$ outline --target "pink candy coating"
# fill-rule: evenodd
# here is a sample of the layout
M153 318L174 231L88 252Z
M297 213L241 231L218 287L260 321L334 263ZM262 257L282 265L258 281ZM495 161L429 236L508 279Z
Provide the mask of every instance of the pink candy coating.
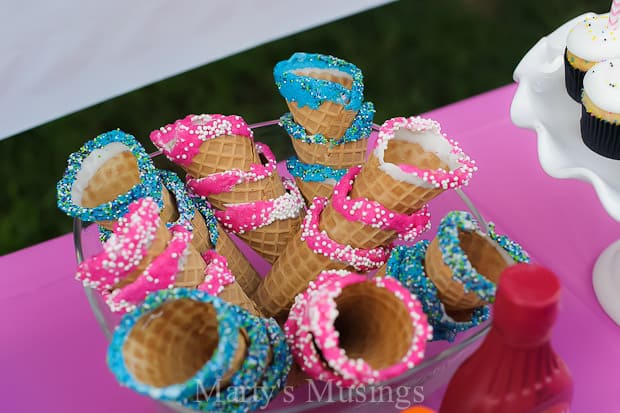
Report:
M151 132L150 139L165 155L170 160L182 166L190 165L194 156L199 153L200 147L204 141L226 135L234 135L245 136L253 140L253 133L245 121L240 116L234 115L227 116L219 114L189 115L182 119L176 121Z
M159 208L154 199L147 197L132 202L128 208L128 212L114 224L112 236L104 243L102 252L87 259L79 265L76 274L76 279L82 282L84 286L94 289L99 292L104 293L111 289L123 278L135 270L144 257L154 238L160 221Z
M235 186L243 182L255 182L270 176L275 172L277 164L276 158L268 146L265 144L257 142L256 147L257 151L265 156L267 160L267 164L252 164L249 171L243 171L239 169L234 169L219 173L215 173L198 179L187 176L187 185L193 193L204 198L213 195L231 191Z
M180 225L176 225L170 228L172 236L170 241L163 252L155 258L139 276L135 281L119 289L114 290L108 296L106 301L112 311L131 311L144 300L149 293L160 290L174 288L176 276L181 269L184 259L187 254L187 250L192 238L192 233L186 228Z
M273 199L228 205L224 211L215 210L214 213L216 217L222 224L227 229L235 233L242 233L269 225L277 220L282 220L297 217L305 204L302 195L293 180L284 179L283 184L286 191L283 195L277 198Z
M228 266L226 258L218 253L214 250L207 250L202 256L204 260L208 263L205 272L205 281L196 288L200 290L204 291L211 295L217 296L223 291L226 286L235 282L235 278Z
M458 187L467 184L472 175L477 169L475 162L467 155L462 151L457 142L447 138L446 135L441 133L441 129L439 123L433 120L420 117L397 117L388 120L381 126L379 131L376 146L394 138L397 130L405 128L413 132L424 132L428 131L433 132L438 135L438 139L444 138L452 147L451 153L457 155L457 162L460 166L453 170L447 171L443 169L438 169L434 170L419 168L413 165L403 164L397 166L405 173L413 175L431 184L438 189L440 187L445 189Z
M430 224L430 213L426 204L423 208L408 215L390 210L378 202L367 198L358 198L352 199L349 195L355 180L361 170L362 166L356 166L349 169L336 185L331 199L332 207L349 220L360 222L373 227L382 229L395 231L399 234L401 239L411 241L428 229Z
M331 239L326 232L319 230L319 223L320 215L328 200L322 197L315 197L302 224L302 232L301 239L306 242L309 248L314 252L325 256L333 260L350 264L357 270L363 272L377 268L384 264L389 256L390 248L383 246L370 249L355 248L349 245L343 245Z

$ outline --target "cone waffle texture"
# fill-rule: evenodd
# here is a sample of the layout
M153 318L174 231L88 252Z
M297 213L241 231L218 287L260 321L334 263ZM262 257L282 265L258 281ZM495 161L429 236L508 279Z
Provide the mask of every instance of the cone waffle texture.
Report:
M187 299L178 299L163 304L157 310L157 317L145 315L138 320L127 337L122 348L122 354L126 368L138 381L147 385L160 388L187 381L209 361L218 345L218 322L216 313L212 306ZM238 346L225 377L229 377L237 371L245 356L247 346L243 335L239 333Z
M314 253L301 238L301 230L295 234L258 288L253 296L255 301L265 316L273 316L278 319L285 318L294 301L295 296L305 290L310 282L315 279L321 271L331 269L345 269L348 265L342 262L334 261L323 255Z
M284 194L285 190L283 186L281 177L275 170L271 175L257 181L251 182L243 182L234 186L230 192L226 192L210 195L208 199L212 206L218 209L222 210L226 209L226 204L247 203L255 201L270 199L274 199Z
M381 169L379 161L373 152L355 180L351 193L352 198L364 197L379 202L389 209L400 213L409 214L421 208L429 201L443 192L444 188L426 188L395 179ZM446 165L440 161L436 155L427 152L418 144L395 140L391 140L384 154L384 161L396 164L404 164L413 165L427 169L448 169Z
M321 134L329 138L338 138L342 137L353 121L358 111L346 110L342 105L329 101L325 101L316 109L311 109L309 106L299 107L296 102L287 102L288 106L296 122L303 126L311 134ZM317 70L304 70L304 76L325 80L341 84L349 89L353 86L351 77L343 77L325 70Z
M255 251L269 262L272 263L276 262L284 250L294 234L299 230L302 220L302 215L297 217L281 220L277 220L270 224L251 231L237 234L238 237L242 239Z
M145 255L134 271L126 276L116 284L114 288L121 288L134 282L143 272L153 259L163 252L171 238L171 236L163 221L160 220L160 223L154 238Z
M340 337L341 345L349 359L361 358L375 369L382 369L396 364L408 353L413 337L413 333L411 317L404 303L393 293L384 288L379 288L370 282L362 282L344 288L342 292L335 300L339 314L336 324Z
M211 242L208 229L205 221L202 215L197 211L196 211L191 221L192 229L192 239L191 243L197 251L201 254L212 248Z
M201 284L205 278L206 263L200 254L191 243L189 244L187 253L183 267L177 274L175 280L175 287L181 287L194 288Z
M356 248L375 248L379 246L388 244L396 238L397 234L395 231L379 229L356 221L349 220L339 212L334 209L330 202L322 212L319 225L320 229L326 231L330 238L344 245L350 245Z
M218 296L220 298L224 301L230 304L238 306L248 311L253 315L257 316L261 316L261 314L253 300L248 297L248 296L237 282L232 282L234 283L226 285L222 291Z
M235 277L237 282L248 296L251 296L257 288L261 280L259 275L249 262L245 256L233 242L219 223L218 230L219 236L215 250L220 254L225 257L228 263L228 267Z
M140 182L140 176L137 161L134 155L130 152L122 152L104 163L91 178L82 195L81 204L87 208L93 208L97 206L111 201L115 199L119 196L127 192L133 187ZM99 224L107 229L112 230L115 221L100 221Z
M473 292L466 293L461 282L453 279L453 271L445 262L437 237L429 245L425 259L425 266L427 275L435 285L439 293L439 298L446 307L452 310L466 310L475 308L487 304ZM465 252L469 261L478 272L494 283L498 283L501 272L511 264L505 258L497 249L493 241L486 237L473 232L461 232L459 236L460 246Z
M165 223L175 222L179 219L179 214L174 200L170 192L162 185L162 190L161 194L163 202L163 206L160 213L161 220Z
M295 151L302 162L309 164L319 164L329 166L336 169L343 169L363 164L366 158L366 154L368 139L366 138L361 139L336 145L316 143L308 143L296 138L291 137L292 143Z
M251 163L260 163L258 155L255 150L253 140L245 136L235 135L225 135L204 141L201 146L199 153L194 156L190 165L185 168L188 173L195 178L203 177L214 173L226 171L232 169L239 169L245 171L250 170Z
M323 197L329 199L333 193L334 185L327 184L322 182L316 182L304 181L298 178L295 178L295 181L307 204L311 204L313 199L316 197Z

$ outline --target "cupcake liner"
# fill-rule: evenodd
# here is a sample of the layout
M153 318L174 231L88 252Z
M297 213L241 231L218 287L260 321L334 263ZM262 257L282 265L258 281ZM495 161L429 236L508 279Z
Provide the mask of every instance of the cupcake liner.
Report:
M586 108L582 104L582 114L580 124L582 139L586 146L596 153L610 159L620 160L620 129L619 125L611 123L605 120L600 119L587 112Z
M582 92L583 86L583 81L586 73L578 69L573 67L569 62L567 58L567 49L565 49L564 55L565 83L566 90L569 96L576 102L581 103Z
M195 395L199 387L207 389L212 388L229 371L240 345L238 332L240 327L238 316L230 307L218 298L197 290L176 289L160 291L149 295L143 304L123 317L115 332L107 352L107 364L119 382L137 392L161 400L180 401ZM202 320L206 323L215 321L218 326L214 326L218 339L213 352L205 361L202 366L196 366L191 354L163 353L170 342L163 339L163 333L168 332L174 339L188 341L182 346L178 346L178 350L190 351L189 341L195 333L205 333L196 329L196 320L205 315L204 311L214 311L215 319ZM148 383L138 377L156 375L171 364L164 363L166 357L178 357L176 369L170 369L168 373L174 372L173 379L158 380L158 384ZM179 370L182 364L190 363L191 376L183 379ZM160 355L159 365L145 354ZM147 339L149 334L155 335L152 339ZM185 333L188 337L177 337Z

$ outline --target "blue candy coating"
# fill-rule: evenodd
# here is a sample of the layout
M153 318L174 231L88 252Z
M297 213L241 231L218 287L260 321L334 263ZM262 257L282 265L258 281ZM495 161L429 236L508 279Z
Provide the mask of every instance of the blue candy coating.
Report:
M348 169L335 169L325 165L317 164L306 164L300 161L297 156L293 156L286 161L287 169L292 176L300 179L306 182L322 182L328 179L332 179L338 181L345 175Z

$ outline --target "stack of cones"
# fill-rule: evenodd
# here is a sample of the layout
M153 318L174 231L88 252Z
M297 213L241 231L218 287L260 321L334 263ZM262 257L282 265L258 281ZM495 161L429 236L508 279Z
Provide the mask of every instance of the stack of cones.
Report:
M289 160L288 166L308 204L317 196L329 197L336 182L347 168L362 164L365 159L368 138L371 132L375 106L370 102L363 103L363 77L361 71L352 64L330 56L296 53L290 59L278 63L274 69L275 81L291 112L281 117L281 124L290 136L297 156Z
M205 115L190 116L151 133L151 140L161 148L169 158L183 167L188 173L188 185L195 194L208 201L217 210L216 215L228 230L234 232L269 262L273 263L299 227L301 206L294 203L296 189L287 188L275 169L275 159L266 144L254 144L252 131L240 116ZM245 224L239 226L229 220L234 211L244 211L248 215L241 217ZM288 209L282 206L288 202Z
M429 215L425 207L426 203L447 189L466 184L475 169L473 162L459 150L457 145L442 135L437 122L419 118L397 118L386 121L381 128L376 146L369 161L360 168L352 168L339 182L330 201L326 203L318 219L318 229L333 242L351 250L370 251L379 248L389 249L393 241L398 237L411 241L428 228ZM345 268L348 263L329 255L327 261L324 256L326 248L309 248L307 236L299 232L296 239L287 248L257 289L254 297L262 311L268 315L283 316L291 306L295 296L304 290L320 271L328 268ZM312 272L302 272L284 263L296 263L303 260L313 262ZM374 262L379 268L384 262Z
M238 307L229 305L218 298L198 290L174 289L152 293L144 303L125 316L116 330L108 351L107 364L121 384L157 399L178 402L190 408L202 411L231 411L246 412L265 407L273 397L281 391L291 366L292 360L282 331L274 321L257 318ZM244 393L239 393L239 389L245 389Z

